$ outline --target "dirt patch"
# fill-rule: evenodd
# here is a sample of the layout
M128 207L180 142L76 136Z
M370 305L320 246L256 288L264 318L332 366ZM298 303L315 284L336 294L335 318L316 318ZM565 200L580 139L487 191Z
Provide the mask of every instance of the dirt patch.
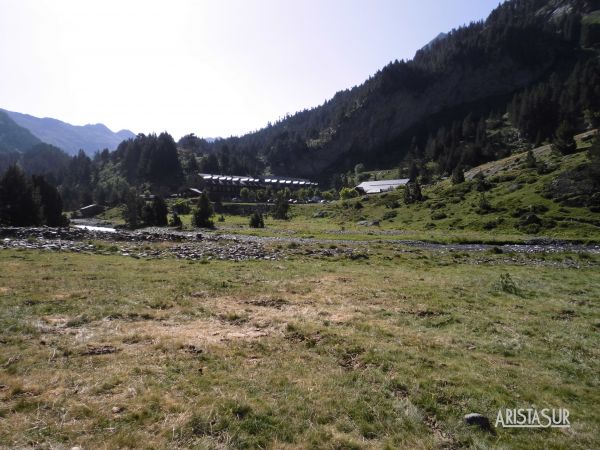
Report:
M88 349L80 353L83 356L100 355L116 353L119 350L115 347L110 345L103 345L105 346L92 347L88 347Z
M161 323L153 322L149 322L141 324L128 324L127 329L128 333L136 333L153 336L156 339L170 339L185 342L185 347L188 351L192 348L197 349L201 349L203 344L224 342L236 340L251 340L268 336L276 331L272 328L258 328L247 323L239 324L235 324L220 320L202 319L184 323L179 323L166 321Z
M246 304L263 307L274 308L279 310L283 308L284 306L289 304L289 302L283 299L279 298L266 298L264 299L252 300L244 301L245 305Z

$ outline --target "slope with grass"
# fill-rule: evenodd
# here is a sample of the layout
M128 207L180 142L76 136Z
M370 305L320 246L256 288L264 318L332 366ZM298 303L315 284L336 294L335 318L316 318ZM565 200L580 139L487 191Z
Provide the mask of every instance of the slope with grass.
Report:
M571 155L556 154L548 144L532 151L536 161L536 167L527 167L527 152L516 153L507 158L477 167L467 172L464 183L454 185L447 179L422 188L426 201L409 204L404 203L404 188L391 192L335 202L325 205L297 205L292 208L292 220L286 223L267 222L267 228L273 231L287 229L302 233L318 234L355 233L381 237L402 235L408 238L445 241L520 241L541 237L600 242L600 215L595 207L582 205L577 193L561 192L559 198L553 198L552 184L588 164L587 149L589 142L584 135L579 137L579 151Z

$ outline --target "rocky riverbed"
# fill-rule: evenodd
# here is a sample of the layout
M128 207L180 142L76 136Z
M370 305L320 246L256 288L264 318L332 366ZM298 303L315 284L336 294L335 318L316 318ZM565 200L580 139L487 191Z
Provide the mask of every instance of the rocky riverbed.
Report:
M368 259L371 252L382 247L398 252L417 250L428 250L442 253L455 252L491 252L513 254L530 254L571 252L600 253L600 246L575 245L563 242L538 241L527 244L508 244L500 246L481 244L441 244L402 240L382 240L360 241L339 239L333 240L287 237L264 237L230 234L220 234L210 231L183 231L165 228L150 228L132 231L119 229L112 231L92 230L72 227L64 228L33 227L26 228L6 227L0 229L0 248L17 248L53 251L87 252L102 254L117 254L137 258L175 258L191 260L230 260L234 261L255 260L280 260L292 255L302 255L314 257L342 257L352 259Z

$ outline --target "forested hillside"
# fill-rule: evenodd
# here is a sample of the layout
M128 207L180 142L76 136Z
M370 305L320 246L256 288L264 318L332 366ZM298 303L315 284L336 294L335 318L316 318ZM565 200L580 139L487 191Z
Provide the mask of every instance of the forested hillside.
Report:
M600 39L598 14L599 2L578 0L513 0L500 5L485 21L469 24L440 37L418 52L412 61L394 61L359 86L339 92L321 106L297 113L254 133L209 143L203 142L199 151L206 155L200 163L214 169L216 160L221 172L250 173L269 172L279 174L315 177L330 184L336 175L364 162L367 167L391 167L409 159L416 162L422 171L428 162L433 162L429 169L440 175L449 173L458 165L470 166L505 155L505 145L487 138L491 133L485 131L507 112L518 136L531 144L553 139L557 128L564 121L571 130L580 130L597 123L600 109L600 65L597 52ZM179 144L198 149L198 142L188 137Z
M109 145L92 156L81 150L69 159L57 148L42 143L4 114L0 117L0 143L9 150L0 155L0 170L18 161L28 173L42 173L60 190L66 210L71 210L93 202L112 204L123 203L132 192L147 192L166 196L182 187L195 185L198 172L259 176L271 174L307 177L321 182L321 189L340 189L366 178L370 169L394 169L395 174L426 184L440 178L545 142L554 142L564 155L573 149L573 133L599 126L600 120L600 0L510 0L497 7L485 21L474 23L440 35L417 53L412 60L391 62L359 86L339 92L321 106L294 114L249 135L208 141L190 134L175 142L169 134L131 136L110 150Z

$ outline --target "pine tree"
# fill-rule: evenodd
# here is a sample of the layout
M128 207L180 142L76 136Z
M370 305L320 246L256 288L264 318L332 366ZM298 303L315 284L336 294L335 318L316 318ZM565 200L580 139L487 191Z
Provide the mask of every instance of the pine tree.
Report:
M288 215L289 205L287 200L284 196L283 192L278 192L276 196L274 207L273 216L275 219L282 220L288 220Z
M206 192L203 192L199 200L198 207L193 210L192 215L192 223L195 227L204 228L214 228L214 222L210 219L214 215L214 211L211 204Z
M147 203L143 205L141 213L141 219L145 226L152 226L156 225L156 219L152 205L151 205Z
M39 202L37 201L31 184L20 167L16 165L11 165L0 180L0 224L10 226L15 226L19 227L36 225L40 224Z
M45 225L53 227L58 227L65 224L65 218L62 213L63 209L62 200L60 195L55 187L48 183L43 176L33 175L32 178L32 182L35 194L39 200L40 204L40 213L42 221Z
M464 172L462 167L459 165L460 166L456 166L452 173L452 177L451 178L452 184L460 184L465 182Z
M136 228L140 225L142 214L142 210L144 203L140 197L135 189L129 189L126 195L125 203L125 207L123 213L123 217L128 227L132 228Z
M573 137L574 136L574 132L571 126L565 121L563 121L556 130L555 137L553 144L553 148L557 151L564 155L574 153L576 150L576 144Z
M167 226L168 222L167 216L168 212L167 206L163 198L159 196L155 196L152 203L152 207L155 223L155 225L160 226Z
M250 217L249 224L250 227L255 228L264 228L264 220L262 215L258 212L254 212Z

